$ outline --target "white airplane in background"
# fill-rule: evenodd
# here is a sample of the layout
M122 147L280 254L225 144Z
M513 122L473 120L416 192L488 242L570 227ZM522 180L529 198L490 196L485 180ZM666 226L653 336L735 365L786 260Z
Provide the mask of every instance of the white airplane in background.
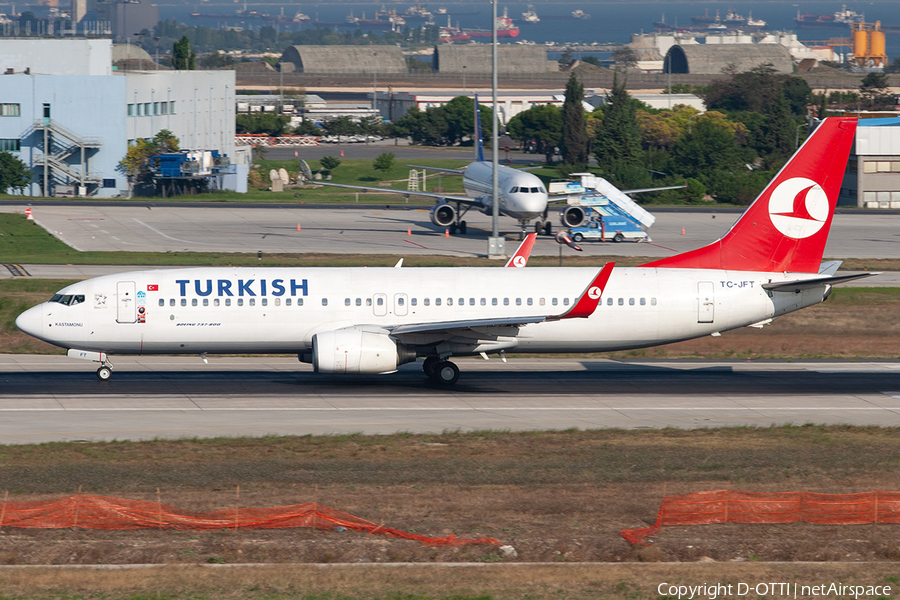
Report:
M824 301L835 284L872 274L835 276L839 263L821 261L857 123L852 117L825 119L723 238L704 247L634 268L528 268L203 268L132 272L95 278L69 285L46 302L22 313L15 322L23 332L70 350L67 355L99 362L98 377L108 379L111 374L110 354L198 354L205 359L207 353L295 353L319 373L386 374L423 356L426 375L443 384L453 384L460 374L450 357L496 354L511 350L536 353L612 351L660 345L748 326L758 327L783 314Z
M462 175L466 196L422 191L413 192L383 188L324 182L315 182L322 185L378 192L392 192L407 196L412 195L436 198L436 203L430 211L431 222L438 226L448 228L451 235L467 233L467 223L461 218L472 208L489 215L492 214L493 162L485 161L478 99L476 95L475 100L475 160L463 169L455 169L408 165L414 168L433 170ZM551 198L540 178L524 171L500 164L498 168L498 197L500 214L519 220L523 236L529 222L533 220L535 233L553 234L548 212L550 204L567 202L567 198ZM561 221L565 227L579 226L586 216L584 208L569 206L562 212ZM683 185L625 190L624 194L683 188Z

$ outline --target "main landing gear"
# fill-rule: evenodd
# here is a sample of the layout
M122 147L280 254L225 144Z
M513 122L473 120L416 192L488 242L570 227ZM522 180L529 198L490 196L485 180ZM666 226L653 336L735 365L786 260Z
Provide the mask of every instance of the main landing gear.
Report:
M441 359L437 357L429 357L424 360L423 369L429 378L443 385L452 385L456 383L460 376L459 368L452 362Z

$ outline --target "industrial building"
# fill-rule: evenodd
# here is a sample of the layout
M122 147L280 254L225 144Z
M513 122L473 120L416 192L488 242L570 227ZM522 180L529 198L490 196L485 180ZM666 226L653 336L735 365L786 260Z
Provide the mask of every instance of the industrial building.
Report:
M112 197L130 193L128 181L118 166L131 142L152 137L167 128L179 139L182 149L215 150L230 157L234 152L235 75L233 71L113 71L111 40L75 39L32 40L2 39L0 43L0 129L0 149L11 151L34 170L34 180L25 195Z
M389 92L379 91L376 96L375 106L382 118L394 121L402 118L413 106L424 112L427 108L442 106L459 96L475 97L475 91L457 91L437 91ZM562 107L565 97L560 91L539 91L526 90L522 91L498 91L498 120L505 125L512 117L537 105L551 104ZM480 94L480 102L490 102L490 90ZM586 95L592 94L594 90L585 90ZM587 105L586 110L594 109Z
M435 73L446 74L490 75L492 71L492 48L490 44L478 44L456 45L437 45L434 50L432 68ZM518 45L502 44L497 47L498 72L499 76L522 75L526 76L540 73L559 72L559 63L554 60L548 60L546 47L534 45Z
M346 46L338 45L322 46L296 45L287 47L280 60L279 65L283 73L356 74L407 74L406 60L399 47L382 45L374 46Z
M865 118L867 113L859 113L860 118L856 133L855 140L841 189L838 204L879 209L900 209L900 113L894 116L877 118Z

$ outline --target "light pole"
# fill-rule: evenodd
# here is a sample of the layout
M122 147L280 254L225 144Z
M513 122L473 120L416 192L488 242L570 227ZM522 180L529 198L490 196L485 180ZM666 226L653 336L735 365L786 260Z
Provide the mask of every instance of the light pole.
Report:
M142 71L142 55L140 54L140 50L143 50L141 45L138 46L139 50L139 71ZM135 33L134 35L141 39L141 43L143 41L142 38L144 34L142 33Z
M799 146L799 132L800 128L805 127L809 127L809 123L804 123L802 124L801 124L796 127L795 146L795 151Z
M159 49L159 45L160 37L154 37L153 39L155 43L156 52L155 56L156 68L157 71L159 67L160 56Z
M373 56L374 61L373 74L373 91L372 110L374 111L376 108L377 84L377 57L378 53L374 51Z
M463 90L465 93L467 89L466 86L466 65L462 65L463 73Z

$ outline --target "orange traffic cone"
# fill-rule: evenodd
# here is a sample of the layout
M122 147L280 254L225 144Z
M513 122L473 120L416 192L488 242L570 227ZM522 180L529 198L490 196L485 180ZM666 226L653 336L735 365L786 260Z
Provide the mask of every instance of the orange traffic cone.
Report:
M301 231L301 226L299 222L297 225L297 230L298 232Z
M450 238L449 229L445 229L445 233L444 237L446 238Z
M411 236L411 228L408 228L407 233L408 236Z
M30 207L25 209L26 219L27 220L34 220L31 209Z
M340 152L340 156L343 157L344 157L344 152L342 149Z
M681 231L681 235L686 235L685 228L683 227Z

